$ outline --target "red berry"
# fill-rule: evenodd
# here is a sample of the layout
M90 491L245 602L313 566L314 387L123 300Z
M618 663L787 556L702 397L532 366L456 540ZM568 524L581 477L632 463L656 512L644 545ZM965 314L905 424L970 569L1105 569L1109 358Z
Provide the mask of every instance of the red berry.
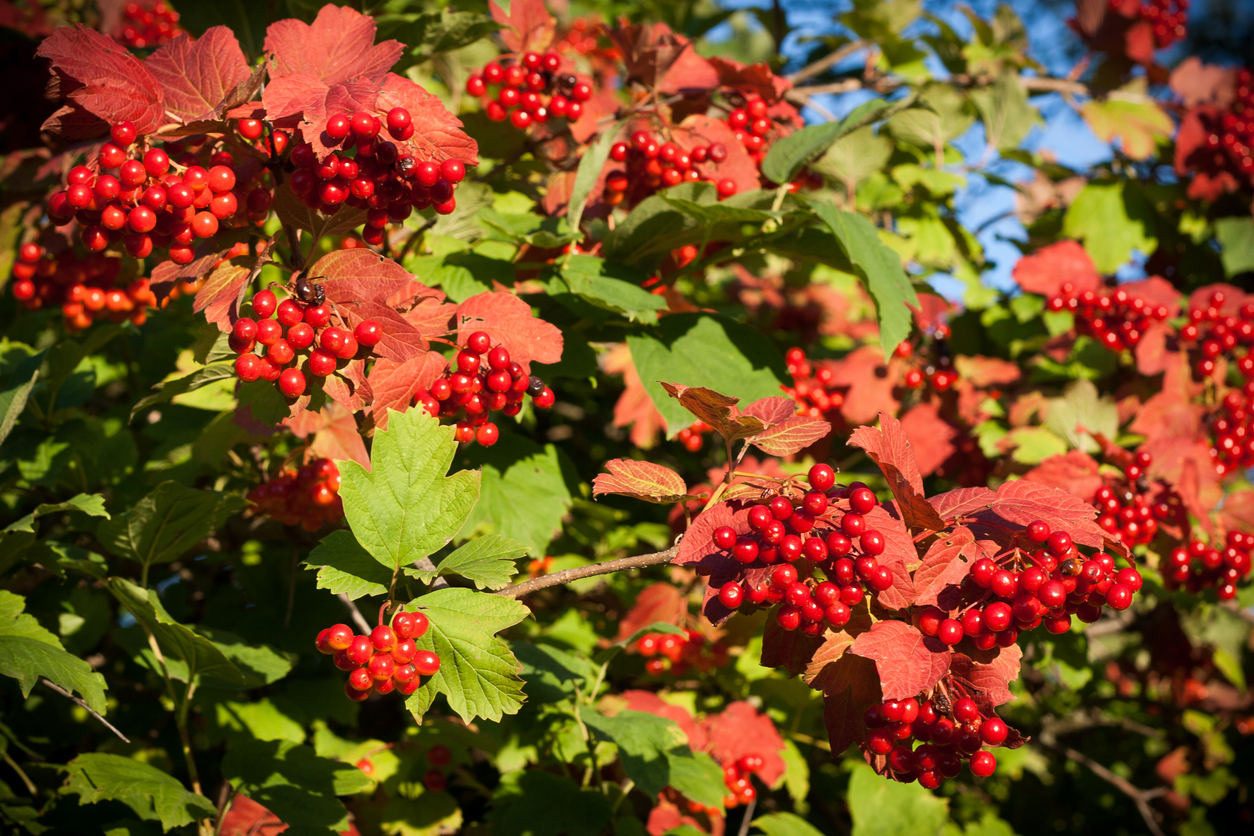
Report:
M111 129L111 137L114 143L123 147L128 146L136 140L137 136L137 132L134 125L131 121L127 120L113 125Z
M738 583L727 583L720 588L718 593L719 601L725 606L730 609L737 609L743 601L744 597L744 590Z
M938 629L937 636L944 644L952 646L958 643L963 637L963 629L961 624L958 620L951 618L947 618L942 621Z
M434 651L420 650L415 656L412 663L420 675L425 676L430 676L435 674L440 668L440 659Z
M819 491L828 491L835 485L835 471L827 464L820 463L811 467L808 473L808 481L812 488Z
M973 774L978 777L989 777L995 772L997 764L996 758L991 752L985 751L979 751L973 755L970 761L970 768Z
M306 380L304 374L298 369L291 368L283 370L281 374L279 380L280 389L285 396L293 398L298 397L304 392L306 385Z
M360 345L371 347L379 343L382 337L382 329L379 323L373 320L363 320L358 324L354 330L354 335Z
M373 646L377 651L385 653L391 650L395 644L397 639L396 635L392 628L386 625L378 625L371 631L370 638Z

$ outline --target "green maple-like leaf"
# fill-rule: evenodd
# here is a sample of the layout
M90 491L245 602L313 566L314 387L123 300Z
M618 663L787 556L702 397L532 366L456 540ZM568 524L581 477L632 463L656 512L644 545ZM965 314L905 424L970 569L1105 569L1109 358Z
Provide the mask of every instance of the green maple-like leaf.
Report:
M106 712L105 681L88 663L64 650L58 638L42 627L34 617L24 612L25 598L0 589L0 674L17 679L24 697L28 696L42 676L68 691L77 691L90 708L101 714Z
M407 574L428 582L438 576L453 574L469 579L480 589L498 589L507 585L515 574L515 560L526 553L526 547L512 540L496 535L487 535L466 543L443 559L434 571L417 569L406 569Z
M172 481L162 483L126 512L100 524L96 533L103 545L116 555L134 560L146 566L176 559L209 534L245 503L241 498L214 491L190 489Z
M318 568L317 587L328 590L334 595L345 594L353 600L366 596L382 595L387 593L392 573L378 562L357 540L350 531L335 531L328 535L314 548L305 564L308 568Z
M336 796L355 794L374 787L372 780L353 765L318 756L313 748L286 740L264 741L241 738L232 742L222 762L222 774L241 793L263 805L291 827L292 833L341 832L347 829L348 821L345 808Z
M198 819L211 818L216 815L216 806L206 798L188 791L177 779L155 767L124 756L99 753L81 754L61 769L68 773L64 792L79 795L81 804L90 804L102 801L118 801L128 806L143 820L160 820L163 830L184 826Z
M430 620L430 629L417 643L420 649L433 650L440 658L440 670L407 700L406 706L417 718L425 713L439 692L446 695L450 707L467 723L478 717L498 721L506 714L515 714L524 702L521 666L505 642L495 634L525 619L530 613L525 606L511 598L456 588L445 588L427 594L408 606L408 610L422 610Z

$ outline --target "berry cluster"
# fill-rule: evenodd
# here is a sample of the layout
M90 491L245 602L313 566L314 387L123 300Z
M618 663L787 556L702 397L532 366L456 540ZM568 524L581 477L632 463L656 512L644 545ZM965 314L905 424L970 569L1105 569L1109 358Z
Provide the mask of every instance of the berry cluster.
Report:
M250 382L259 379L277 382L281 393L288 398L296 398L303 394L307 385L306 371L322 379L334 373L340 361L354 359L363 348L367 351L382 339L382 327L373 320L362 320L353 330L330 324L334 312L322 299L321 285L313 285L305 276L296 281L296 295L279 302L272 290L263 290L252 296L251 307L255 318L242 317L235 322L229 340L230 348L239 355L235 362L235 371L241 381ZM304 358L303 369L296 366Z
M782 387L784 394L796 400L800 414L816 418L822 418L828 413L838 410L844 404L844 395L833 387L834 375L830 367L812 364L802 349L794 347L786 353L787 370L793 378L793 387Z
M581 81L572 73L563 71L561 56L554 52L541 53L527 52L517 60L506 58L486 64L481 71L471 74L466 83L466 90L469 95L480 99L485 114L493 121L509 121L516 129L525 130L534 125L547 123L551 119L578 120L583 112L583 105L593 94L592 84Z
M1254 536L1240 531L1232 531L1227 534L1225 545L1222 551L1198 540L1192 540L1185 546L1178 547L1171 552L1163 572L1164 580L1169 589L1186 588L1191 594L1196 594L1208 588L1215 587L1218 600L1231 600L1237 595L1237 585L1249 575L1251 568L1251 551L1254 547Z
M713 432L713 428L701 420L697 420L691 425L680 430L676 437L689 452L696 453L704 446L704 436Z
M403 222L413 212L432 207L438 214L447 215L456 208L455 188L465 177L465 165L458 159L420 161L396 145L413 137L415 129L412 116L405 108L397 107L389 111L384 122L368 112L330 115L323 129L323 141L330 147L339 146L340 151L320 160L311 145L303 143L293 148L290 159L295 168L290 179L291 190L308 206L328 215L336 213L344 205L367 210L366 224L361 234L362 240L373 246L381 245L387 225Z
M128 3L123 7L120 26L114 38L129 49L139 50L161 46L176 37L184 31L179 25L179 14L164 0L148 5L135 2Z
M204 142L194 150L184 141L166 143L165 148L135 146L137 134L130 121L112 126L111 140L102 146L97 159L97 170L80 164L69 171L65 188L54 193L49 200L48 215L58 226L77 220L82 226L78 237L89 251L98 252L119 241L132 256L144 259L156 249L168 249L168 258L178 264L188 264L195 258L194 245L198 239L213 238L223 226L243 226L265 220L272 203L272 191L259 183L264 171L259 165L237 170L230 152L213 149L213 143Z
M997 765L996 756L985 748L1003 745L1010 735L1010 727L992 711L986 717L972 697L964 695L952 700L950 695L976 693L950 675L943 681L947 686L928 699L923 697L886 701L866 709L864 719L867 730L861 747L871 754L885 758L887 769L895 780L908 783L916 780L927 789L938 789L944 778L955 778L960 774L962 762L966 760L973 775L983 778L993 775ZM922 744L915 748L912 743L917 740Z
M148 308L157 306L156 298L149 288L149 281L142 277L122 286L116 285L122 269L121 259L101 253L92 253L81 259L70 249L53 256L36 243L28 243L20 246L12 271L15 280L12 285L13 296L28 310L36 310L48 306L61 306L66 328L73 332L84 330L96 321L104 319L114 322L130 321L138 326L146 321Z
M882 533L869 527L865 516L879 504L874 492L858 481L846 487L835 486L835 471L825 463L812 466L808 475L810 487L796 507L788 496L780 495L749 510L750 534L739 535L728 525L713 531L713 543L743 565L777 565L764 585L747 587L733 580L717 589L720 603L733 610L745 605L782 604L775 614L776 623L786 631L800 630L807 635L820 635L826 624L838 630L851 620L853 606L861 601L867 587L878 592L893 584L893 571L877 561L888 545ZM850 510L840 517L837 528L815 530L816 523L832 506L833 501L848 500ZM812 578L812 568L819 568L827 580Z
M369 635L355 635L348 625L338 624L323 630L317 635L316 646L322 654L333 655L335 667L350 673L345 685L345 694L354 702L363 702L373 693L386 694L396 691L407 696L412 694L422 685L420 677L434 675L440 668L440 659L436 652L418 649L415 640L422 637L429 629L429 618L421 612L399 612L393 618L391 626L381 624L373 629Z
M307 531L316 532L326 524L340 520L343 516L342 501L338 494L341 476L333 460L323 458L310 461L298 470L287 470L251 490L246 498L257 506L260 512L286 525L300 525Z
M1212 177L1227 173L1239 183L1254 185L1254 100L1254 73L1248 67L1237 70L1235 101L1227 108L1217 113L1212 109L1200 109L1195 112L1206 132L1205 141L1187 157L1185 162L1189 167Z
M674 676L679 676L693 668L703 673L726 664L728 657L726 645L721 641L710 643L701 632L685 628L684 635L656 633L646 633L628 650L646 658L645 669L650 675L659 676L667 672Z
M769 104L758 96L745 97L743 106L733 108L728 112L726 123L753 160L759 167L776 135L775 124L768 114ZM802 181L806 179L806 174L799 174L798 179ZM795 185L801 185L795 180Z
M631 141L614 143L610 151L610 168L605 176L604 203L613 206L623 204L633 206L660 189L686 182L697 182L705 179L697 167L708 162L721 163L727 158L727 150L723 144L716 142L709 145L685 149L661 135L644 130L639 130L632 134ZM720 197L729 197L737 192L737 183L729 177L714 181ZM621 168L614 163L623 163Z
M1126 0L1110 0L1110 6L1112 10L1126 17L1135 17L1150 22L1156 47L1162 49L1185 37L1190 0L1141 0L1130 8Z
M1164 483L1161 489L1155 496L1146 475L1153 458L1148 452L1142 451L1136 454L1131 463L1124 467L1124 479L1099 487L1093 501L1100 513L1097 524L1130 547L1151 542L1158 533L1160 523L1167 522L1187 528L1188 518L1178 494Z
M911 364L902 377L903 384L909 389L922 389L926 382L934 392L944 392L950 389L958 379L959 375L952 365L952 359L948 344L948 326L942 325L936 327L933 338L927 346L930 350L926 352L916 350L915 345L905 340L894 349L894 356Z
M1254 343L1254 302L1243 304L1237 315L1223 315L1222 311L1227 297L1223 291L1214 291L1205 307L1194 307L1190 309L1187 322L1180 330L1180 337L1186 343L1196 348L1197 356L1194 369L1200 377L1206 377L1215 371L1215 360L1223 355L1235 360L1239 370L1247 380L1254 379L1254 358L1249 349ZM1237 349L1242 349L1242 354L1238 358Z
M1047 309L1054 312L1067 310L1074 314L1077 332L1091 337L1112 351L1135 348L1150 325L1168 318L1169 312L1166 306L1152 306L1143 299L1128 293L1124 288L1089 290L1077 293L1073 285L1069 282L1063 284L1060 294L1047 300Z
M723 765L724 782L730 793L723 798L725 808L729 809L742 805L748 804L756 799L757 792L751 781L751 776L761 770L764 765L764 760L759 754L749 754L741 757L733 763Z
M423 777L423 784L425 789L430 792L442 792L447 788L448 776L442 769L450 764L452 757L451 751L448 747L438 743L427 751L427 761L430 767Z
M1126 610L1142 584L1141 574L1133 567L1117 569L1113 557L1104 553L1083 557L1066 531L1052 531L1047 523L1037 520L1014 536L1015 543L993 558L985 557L975 561L961 591L961 601L954 616L936 607L925 607L917 614L917 627L925 636L936 637L951 647L968 637L980 651L1013 645L1021 634L1043 625L1050 633L1061 634L1070 630L1073 614L1086 624L1099 620L1104 604L1116 610Z
M1248 379L1240 391L1229 391L1224 397L1218 410L1210 421L1211 440L1210 455L1217 472L1221 477L1254 466L1254 410L1251 405L1254 400L1254 380Z
M530 395L536 408L548 409L555 401L555 395L538 376L527 376L522 366L511 359L509 351L502 345L492 346L490 336L484 332L474 332L469 337L465 348L461 349L443 375L431 384L430 388L416 390L413 403L422 406L432 416L456 421L456 440L463 443L476 442L487 447L495 444L499 437L499 428L490 420L492 412L499 411L508 418L520 413L524 395Z

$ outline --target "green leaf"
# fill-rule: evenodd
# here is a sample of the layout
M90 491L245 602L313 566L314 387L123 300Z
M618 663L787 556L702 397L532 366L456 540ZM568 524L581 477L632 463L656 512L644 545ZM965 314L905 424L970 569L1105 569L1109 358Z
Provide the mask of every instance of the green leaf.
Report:
M36 519L53 514L72 511L78 511L94 517L103 517L107 519L111 517L105 509L104 499L101 495L80 493L65 502L39 505L34 511L3 529L4 533L15 533L20 532L35 534L34 523Z
M435 793L427 792L414 799L399 797L388 800L379 813L381 832L390 836L440 836L444 834L462 832L463 815L456 798L446 792Z
M909 334L913 325L912 313L907 306L919 307L918 298L895 252L882 243L874 226L864 216L839 210L828 204L814 202L810 205L833 232L875 301L879 320L881 345L886 359Z
M894 144L888 137L877 134L869 126L843 136L833 144L823 156L811 165L814 170L839 180L845 185L847 195L852 198L859 184L884 168L888 163L894 150Z
M269 426L274 426L290 415L290 409L282 394L274 384L261 378L254 381L244 382L239 385L237 392L238 403L241 408L246 408L253 419Z
M316 587L329 590L334 595L345 594L351 599L386 594L393 574L363 548L351 532L340 530L331 533L322 539L309 555L305 565L311 568L318 568Z
M713 227L723 223L761 223L767 220L780 217L782 213L763 209L735 205L724 202L705 204L691 200L673 197L665 193L659 193L663 200L684 214L697 220L704 226Z
M753 827L759 829L768 836L822 836L821 832L799 816L791 813L780 812L761 816L753 820Z
M1048 400L1049 405L1044 424L1054 434L1065 439L1073 448L1090 453L1097 453L1101 448L1093 436L1100 434L1112 439L1118 435L1119 420L1118 409L1112 398L1100 396L1095 384L1088 379L1071 383L1066 389L1062 398Z
M397 39L409 48L402 62L392 70L399 73L413 64L428 60L434 56L469 45L498 30L500 26L491 18L478 12L445 10L413 14L383 14L376 18L379 27L378 40Z
M283 653L267 645L251 645L229 631L199 627L198 632L213 642L236 667L242 676L241 688L253 688L271 684L284 678L292 670L294 655Z
M405 573L429 583L437 576L457 575L472 581L478 589L499 589L509 584L516 571L515 560L527 553L526 547L509 539L493 534L472 540L459 548L442 560L434 571L409 568Z
M359 544L391 573L438 550L450 541L463 524L479 496L480 474L465 470L445 477L457 448L453 427L442 426L423 410L409 410L402 413L389 413L388 430L375 434L370 471L355 462L341 462L341 495L347 520Z
M60 769L68 774L64 792L78 795L82 804L92 804L104 801L118 801L129 807L143 820L159 820L164 831L187 825L199 819L212 819L217 813L215 805L206 798L188 791L176 778L156 767L131 758L112 754L89 753L80 755Z
M490 447L479 446L470 450L466 462L482 467L481 497L458 534L458 539L468 539L477 533L496 534L522 544L533 557L543 556L549 543L561 529L562 519L570 508L573 500L563 470L563 459L552 443L542 447L526 437L503 433L498 443Z
M790 183L804 166L842 137L858 129L866 127L881 117L884 111L891 106L887 100L873 99L858 106L839 122L831 122L805 127L773 143L761 165L761 172L769 180L778 184Z
M667 308L666 300L645 290L641 285L647 278L647 273L590 255L573 255L561 265L560 280L569 291L595 306L625 316L632 321L651 323L657 321L657 312Z
M197 675L207 675L237 684L245 681L242 673L223 650L193 629L174 620L165 609L155 591L142 588L123 578L113 577L107 581L108 588L137 620L155 637L164 654L182 661L188 669L185 675L188 679Z
M625 710L610 718L589 706L580 708L580 716L589 729L618 746L624 771L647 796L655 796L669 785L698 802L721 810L726 788L720 769L708 755L691 752L686 734L673 720L644 712Z
M23 363L15 373L8 388L0 392L0 444L6 439L25 409L30 394L38 378L39 366L37 362Z
M521 667L505 642L495 635L528 617L531 611L515 599L457 588L443 588L425 595L408 605L407 610L424 612L430 620L430 629L417 642L419 648L434 651L440 658L440 668L405 704L417 718L426 713L438 692L445 695L451 708L467 723L479 717L498 723L504 715L517 713L523 702L522 680L518 676Z
M1141 76L1109 94L1105 99L1091 99L1081 107L1081 114L1096 136L1104 142L1110 143L1116 138L1120 139L1123 153L1134 160L1145 160L1153 154L1158 143L1170 139L1175 126L1171 117L1147 92L1148 80Z
M176 559L211 533L233 513L247 505L243 498L215 491L191 489L172 481L162 483L130 509L103 523L97 528L97 537L104 546L115 555L137 561L146 567Z
M0 674L16 679L24 697L28 697L41 676L68 691L77 691L91 709L103 715L106 711L105 680L88 663L64 650L59 639L41 626L34 617L24 612L25 601L23 597L5 590L0 590Z
M372 788L374 784L361 770L352 765L318 756L311 747L288 741L258 741L241 737L232 740L221 765L223 775L237 790L270 810L297 833L314 831L323 832L348 830L347 811L336 796L355 794Z
M1017 72L1006 68L993 85L977 88L971 91L970 96L984 123L987 144L1000 150L1015 149L1035 124L1040 122L1039 114L1028 102L1026 91L1021 83Z
M612 817L610 803L606 796L594 788L581 788L569 777L536 770L520 771L505 774L493 798L488 816L495 836L598 836Z
M1063 236L1082 241L1100 273L1113 274L1130 259L1133 251L1137 250L1147 255L1153 253L1157 246L1156 220L1153 208L1139 185L1132 181L1122 180L1115 182L1089 182L1078 194L1063 218Z
M215 363L198 369L182 377L157 383L154 387L155 392L136 403L131 409L130 416L132 420L140 413L160 403L171 401L176 397L199 389L221 380L232 379L236 377L233 363Z
M1254 219L1247 217L1229 217L1214 221L1216 236L1222 248L1221 258L1226 275L1231 278L1254 269ZM3 439L2 427L0 427L0 440Z
M947 801L935 796L916 783L910 784L888 781L875 774L869 766L859 764L854 767L847 795L848 802L853 823L852 836L937 836L949 821Z
M663 317L657 328L627 338L634 364L647 392L667 423L668 438L693 423L693 416L661 387L660 380L693 387L705 387L740 400L743 406L761 398L781 396L780 387L787 378L783 360L774 344L758 332L719 316L687 313Z
M711 239L740 238L739 225L726 236L722 236L723 227L715 230L705 229L693 218L676 209L668 200L686 200L705 205L718 203L716 187L708 183L685 183L666 190L665 196L656 193L642 201L614 229L603 241L603 254L610 260L646 266L656 263L675 249L687 243L699 243L703 234L711 235Z
M950 84L937 82L925 85L919 96L919 106L900 111L888 120L888 130L897 139L919 147L929 152L934 152L965 132L975 120L975 114L963 93Z
M567 210L567 218L571 229L578 230L587 200L601 173L615 140L616 132L612 126L604 132L598 141L585 151L577 170Z

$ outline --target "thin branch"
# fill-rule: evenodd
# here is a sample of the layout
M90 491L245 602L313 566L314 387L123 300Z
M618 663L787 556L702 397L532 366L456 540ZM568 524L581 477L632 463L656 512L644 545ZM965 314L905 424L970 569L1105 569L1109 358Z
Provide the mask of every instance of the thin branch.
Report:
M756 805L757 798L755 797L744 807L744 813L741 824L739 829L738 836L747 836L749 829L751 825Z
M855 53L867 47L867 42L860 40L856 40L839 48L828 55L811 63L800 70L785 77L795 84L820 74Z
M1166 794L1167 789L1163 787L1147 790L1142 790L1104 766L1075 749L1057 745L1047 739L1051 735L1042 734L1040 738L1042 745L1086 767L1097 776L1108 783L1133 800L1147 827L1153 836L1166 836L1157 819L1157 814L1150 805L1151 800Z
M1254 624L1254 611L1243 608L1234 600L1224 602L1220 602L1220 606L1236 615L1248 623Z
M84 709L123 741L129 744L131 741L122 733L101 715L91 708L80 698L52 682L46 679L41 679L40 682L51 689L71 700Z
M343 603L349 611L352 619L356 627L360 630L362 635L369 635L373 629L369 623L346 593L339 593L338 597Z
M431 572L436 572L437 568L434 562L428 556L414 562L415 567L422 571ZM450 585L447 579L443 577L437 577L432 580L431 591L447 587Z
M637 568L641 568L670 562L678 553L678 544L665 551L613 560L565 570L543 576L499 590L495 594L517 598L538 590L567 583L574 580Z

